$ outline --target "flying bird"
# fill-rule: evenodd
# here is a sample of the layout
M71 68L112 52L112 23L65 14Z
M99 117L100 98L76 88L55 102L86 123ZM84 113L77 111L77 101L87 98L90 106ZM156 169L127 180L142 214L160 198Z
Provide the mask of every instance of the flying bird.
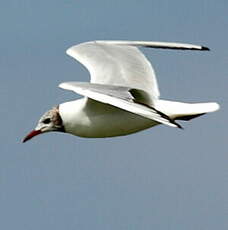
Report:
M219 109L219 105L215 102L205 103L186 103L160 99L160 94L154 70L151 64L138 47L170 49L183 50L194 50L205 51L209 50L207 47L189 44L163 42L141 41L90 41L73 46L66 51L67 54L75 59L87 68L91 77L90 82L64 82L58 86L63 89L70 90L83 96L83 98L59 104L48 111L41 117L35 129L28 134L23 140L24 143L36 135L52 131L58 131L67 133L82 137L95 138L111 137L131 134L160 124L181 128L181 125L177 123L177 120L188 120Z

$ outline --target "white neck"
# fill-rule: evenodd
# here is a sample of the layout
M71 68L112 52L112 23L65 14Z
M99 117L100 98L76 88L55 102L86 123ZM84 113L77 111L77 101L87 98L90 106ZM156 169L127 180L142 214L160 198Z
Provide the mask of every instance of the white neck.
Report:
M87 98L83 98L81 99L80 99L63 103L59 105L59 113L63 122L64 127L66 132L69 133L76 135L80 134L80 133L85 125L87 121L87 117L84 111L85 105L86 107Z

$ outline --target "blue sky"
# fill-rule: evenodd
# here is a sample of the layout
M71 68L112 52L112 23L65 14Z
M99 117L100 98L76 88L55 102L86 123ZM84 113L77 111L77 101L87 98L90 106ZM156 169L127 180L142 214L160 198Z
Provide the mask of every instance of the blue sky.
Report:
M227 197L228 189L227 113L228 39L228 2L224 0L215 1L211 0L173 1L125 0L107 1L103 0L93 1L84 0L50 1L9 0L1 2L0 13L0 73L1 79L0 90L1 142L0 165L0 228L6 230L16 229L21 230L51 229L116 230L160 229L181 230L215 229L226 230L228 226L228 201ZM106 139L85 139L64 134L56 133L42 135L23 145L20 140L33 128L41 115L54 105L80 97L72 93L57 88L58 83L66 81L89 81L89 75L83 67L65 54L67 48L78 43L97 39L114 39L168 41L176 41L204 45L212 48L210 52L173 51L148 49L143 51L152 62L156 71L162 98L189 102L208 101L220 102L221 110L183 124L184 130L161 126L128 136Z

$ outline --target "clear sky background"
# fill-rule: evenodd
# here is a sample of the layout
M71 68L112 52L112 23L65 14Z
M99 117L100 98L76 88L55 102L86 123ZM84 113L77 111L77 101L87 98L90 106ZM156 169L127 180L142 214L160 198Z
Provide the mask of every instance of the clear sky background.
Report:
M152 230L228 230L228 171L227 126L228 100L227 90L228 76L228 0L171 0L111 0L67 0L63 1L45 0L34 1L24 0L2 0L0 7L0 112L1 121L0 144L0 229L9 230L15 229L20 230L74 230ZM57 88L58 83L65 81L89 81L89 75L83 67L65 54L67 48L78 43L98 39L112 39L170 41L187 42L211 47L211 52L176 51L143 49L147 56L152 61L157 74L162 98L189 102L208 101L220 102L221 110L183 124L184 130L160 126L128 136L106 139L85 139L65 134L52 133L39 136L23 145L20 140L33 128L41 115L52 106L78 97L77 95Z

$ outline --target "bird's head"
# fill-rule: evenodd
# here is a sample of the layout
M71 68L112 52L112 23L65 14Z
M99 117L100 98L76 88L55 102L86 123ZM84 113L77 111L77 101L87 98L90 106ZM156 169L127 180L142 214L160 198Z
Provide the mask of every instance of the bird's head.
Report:
M59 106L55 107L45 113L44 114L40 119L35 129L30 132L23 140L23 142L25 142L37 135L48 132L53 131L57 131L64 132L64 128L62 120L60 116L58 107Z

